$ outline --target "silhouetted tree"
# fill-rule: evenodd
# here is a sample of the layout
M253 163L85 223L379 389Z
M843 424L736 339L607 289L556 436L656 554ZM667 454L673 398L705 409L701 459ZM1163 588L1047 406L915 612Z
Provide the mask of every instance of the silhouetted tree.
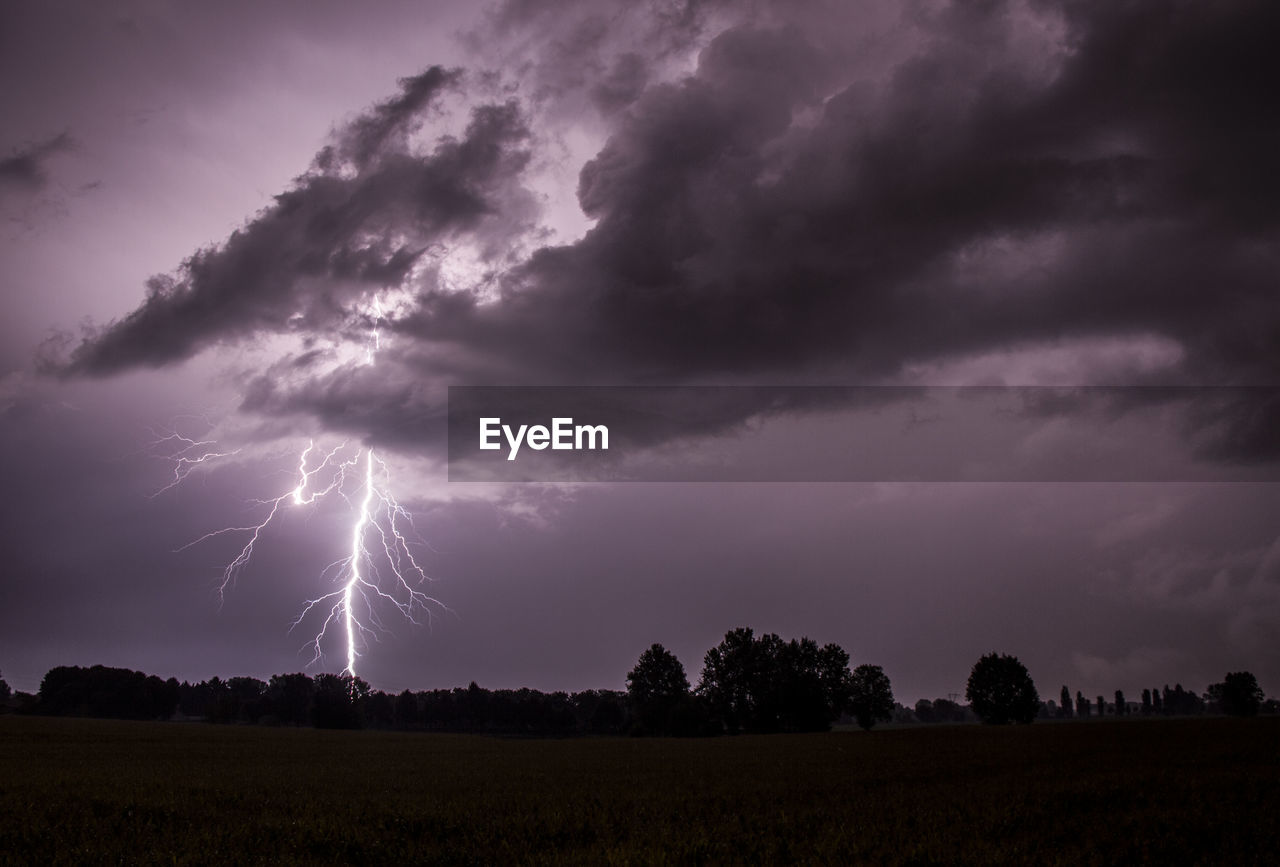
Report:
M12 692L10 687L4 679L0 676L0 701L7 702L11 696Z
M470 731L481 731L490 715L490 705L495 704L489 691L482 688L473 680L464 691L455 690L454 694L458 702L461 716ZM498 717L497 708L492 716Z
M270 704L266 696L267 683L253 677L233 677L225 682L225 687L216 698L210 718L217 722L257 723L270 714Z
M762 712L757 722L759 731L825 731L849 706L852 685L848 654L836 644L830 644L820 647L810 638L786 641L771 633L760 640L765 666L757 690L763 699L758 706Z
M37 703L37 711L45 714L134 719L167 719L173 715L179 699L179 683L173 679L167 681L135 671L98 665L87 668L75 666L61 666L51 669L42 680Z
M1076 715L1081 718L1089 718L1091 709L1089 701L1083 696L1082 692L1078 690L1076 696Z
M1256 716L1264 700L1264 694L1253 674L1247 671L1227 673L1223 682L1210 685L1207 690L1211 698L1218 703L1220 709L1223 713L1234 716Z
M750 685L753 711L747 725L750 731L772 733L790 729L782 717L798 712L798 706L808 706L818 691L816 683L797 682L789 670L797 661L788 657L786 641L774 633L761 635L756 641L754 654L758 667Z
M651 734L672 734L672 712L690 695L690 687L683 666L678 659L660 644L655 643L641 654L636 665L627 675L628 696L644 731Z
M354 729L363 726L363 703L369 692L369 685L361 679L350 675L320 674L314 678L314 693L311 711L313 725L319 728Z
M273 675L268 683L267 690L268 701L275 717L283 724L299 726L308 724L315 688L311 677L301 673Z
M219 713L223 706L230 704L223 701L223 697L227 694L227 684L215 675L197 686L203 695L204 703L204 717L212 722L225 722L230 720L219 719Z
M946 698L938 698L931 703L936 722L951 722L958 723L973 719L966 708Z
M388 728L392 726L394 719L393 699L383 691L376 690L369 693L363 704L363 711L365 722L372 727L381 728Z
M571 697L575 710L577 728L580 732L603 735L621 733L627 721L626 704L626 695L610 690L586 690L575 694Z
M890 716L890 722L898 724L907 724L918 721L917 720L912 709L905 706L895 700L893 706Z
M852 674L849 669L850 656L844 649L835 643L829 643L818 649L815 663L818 681L821 687L824 702L833 721L849 706L853 698L854 683ZM809 639L803 639L801 643L806 643ZM878 666L870 666L878 670ZM890 690L890 698L892 702L892 694ZM887 685L888 680L886 675L885 680Z
M594 734L616 734L622 731L626 723L626 713L624 703L620 698L620 694L613 691L600 691L598 700L587 721L587 730Z
M729 631L721 643L707 652L697 694L705 700L707 709L714 720L729 733L744 731L761 732L826 730L848 704L850 678L847 653L837 645L829 644L821 648L808 638L786 642L774 633L756 637L749 627Z
M755 710L754 686L759 679L761 666L753 632L750 628L738 628L728 632L719 645L707 651L698 690L707 700L713 712L731 735L751 726Z
M1072 718L1073 714L1072 709L1072 701L1069 689L1065 684L1061 687L1060 699L1060 703L1062 714L1065 718Z
M1141 713L1145 716L1149 716L1153 711L1152 698L1151 689L1143 689L1141 702L1142 706Z
M1105 715L1105 701L1103 696L1096 696L1096 704L1097 716L1102 719Z
M1123 716L1128 714L1128 710L1126 700L1122 690L1116 690L1114 694L1115 710L1117 716Z
M1193 692L1184 689L1180 683L1175 685L1172 695L1172 713L1180 715L1194 715L1203 713L1205 709L1204 700Z
M397 696L394 706L394 724L400 728L417 727L421 722L421 714L417 697L410 691L406 689Z
M858 725L864 730L870 730L876 722L890 719L894 708L894 701L890 681L880 666L863 664L853 670L850 685L849 707Z
M1152 691L1152 711L1156 714L1164 713L1161 695L1159 688L1154 688Z
M618 691L589 690L571 695L560 691L549 693L528 689L490 691L473 682L466 688L440 689L415 693L404 691L392 702L393 724L399 727L426 728L433 731L474 732L509 735L562 737L577 734L619 734L628 723L626 694ZM378 723L376 705L383 700L374 691L364 703L365 721L370 725Z
M437 731L464 731L461 718L461 704L459 697L462 691L458 689L450 690L438 689L418 693L417 698L420 709L421 721L425 728Z
M980 658L973 668L967 682L966 697L979 719L988 724L1031 723L1039 710L1039 697L1026 667L1015 656L992 653Z

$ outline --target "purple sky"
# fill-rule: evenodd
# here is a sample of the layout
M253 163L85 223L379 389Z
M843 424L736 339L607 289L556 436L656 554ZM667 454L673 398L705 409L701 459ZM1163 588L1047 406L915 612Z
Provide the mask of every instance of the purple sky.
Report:
M169 4L165 2L8 4L0 14L0 480L0 672L15 688L33 690L51 665L104 663L187 679L302 670L312 623L288 631L305 600L334 588L321 572L344 553L353 507L339 499L281 512L219 606L216 586L245 539L232 533L184 548L207 532L262 520L262 501L291 491L306 442L377 449L422 538L415 550L445 611L418 627L386 612L387 632L361 650L359 673L380 689L451 687L621 688L638 654L656 640L677 653L695 682L704 652L735 626L841 643L857 662L882 664L902 702L961 691L973 661L992 650L1020 655L1047 699L1065 683L1089 696L1178 682L1198 692L1228 670L1252 669L1269 695L1280 689L1280 487L1254 480L1274 477L1280 414L1273 403L1170 415L1137 406L1043 407L1006 431L1009 460L1049 466L1063 454L1135 455L1193 481L981 484L916 482L773 484L464 485L448 482L442 445L448 385L1280 385L1280 173L1280 109L1269 84L1280 77L1280 10L1272 3L592 2ZM698 446L739 443L789 456L813 425L854 442L865 430L839 414L761 413L745 405ZM172 431L235 451L161 493L174 472L153 441ZM938 450L990 459L989 430L950 433ZM334 635L315 670L339 670L346 660ZM374 364L364 363L373 327L380 336Z

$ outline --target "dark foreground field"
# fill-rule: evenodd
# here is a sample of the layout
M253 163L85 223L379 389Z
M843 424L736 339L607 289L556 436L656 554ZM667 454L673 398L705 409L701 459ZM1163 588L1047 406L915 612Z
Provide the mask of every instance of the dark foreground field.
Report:
M1224 719L1040 724L1025 728L937 727L821 735L678 740L519 741L472 737L0 717L0 860L4 863L374 863L432 861L451 863L565 862L591 863L848 862L1275 863L1280 837L1280 719Z

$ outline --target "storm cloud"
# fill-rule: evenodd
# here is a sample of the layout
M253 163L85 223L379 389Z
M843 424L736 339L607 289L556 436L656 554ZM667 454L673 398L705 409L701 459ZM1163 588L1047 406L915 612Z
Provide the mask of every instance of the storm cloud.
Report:
M209 344L273 332L332 333L348 320L351 300L380 287L400 284L429 246L463 230L481 237L493 222L505 221L496 202L527 157L519 145L527 133L515 104L476 107L461 139L444 138L424 157L409 156L406 141L440 92L457 80L459 74L435 67L402 82L403 93L365 113L343 131L336 145L323 150L297 184L223 243L193 254L175 275L160 275L150 280L145 302L129 316L85 340L74 352L69 368L72 373L108 373L139 365L160 366L187 359Z
M856 380L894 375L905 364L1022 343L1106 335L1160 335L1186 348L1183 376L1268 381L1276 374L1276 192L1271 153L1280 125L1264 84L1280 70L1263 34L1280 35L1277 13L1266 7L1184 7L1171 14L1165 4L1140 4L1112 10L1063 9L1062 65L1044 82L1029 77L1016 50L1020 34L1005 23L1003 4L986 4L987 14L924 40L921 52L895 68L879 89L858 81L823 96L820 50L794 31L730 28L703 50L695 76L645 91L580 178L579 201L596 224L580 243L540 251L510 276L503 304L427 304L407 325L425 339L448 339L536 358L538 345L571 346L574 356L547 359L561 377L590 359L592 371L626 380L788 374L829 366ZM1186 70L1208 68L1209 81Z
M1036 21L1055 30L1059 55L1048 69L1029 69L1014 4L957 5L904 18L915 51L876 80L843 80L837 59L838 31L822 43L798 26L727 25L700 50L695 71L675 81L651 84L613 118L606 144L581 169L577 199L594 225L577 243L542 248L497 274L498 295L443 290L412 267L442 237L465 238L492 255L500 215L518 209L517 226L533 215L519 176L530 159L521 97L476 106L464 135L415 152L409 134L427 125L441 89L461 87L462 74L433 68L403 83L403 92L347 125L295 187L225 242L193 255L176 276L156 278L139 310L89 338L74 355L72 369L92 374L183 359L213 342L275 331L337 328L355 296L388 285L410 289L416 301L392 326L422 344L455 344L482 358L504 360L527 379L679 382L713 377L786 376L826 369L862 381L895 375L907 364L1025 343L1105 335L1159 335L1187 350L1179 375L1215 381L1267 381L1277 373L1277 177L1272 167L1280 116L1265 83L1277 78L1280 13L1267 3L1188 5L1150 2L1113 6L1036 4ZM594 83L615 90L627 72Z

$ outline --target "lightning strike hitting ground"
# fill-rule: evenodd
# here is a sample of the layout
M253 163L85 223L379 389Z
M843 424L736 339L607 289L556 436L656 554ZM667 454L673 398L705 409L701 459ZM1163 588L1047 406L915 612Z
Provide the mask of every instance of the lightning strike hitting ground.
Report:
M320 663L330 629L342 630L346 664L342 673L354 678L361 651L385 629L378 611L392 606L407 620L417 626L421 614L431 617L436 610L449 611L446 605L417 589L430 579L411 551L410 538L419 539L410 516L390 491L390 469L370 448L352 448L345 442L320 455L313 439L299 455L297 485L273 499L253 501L265 509L265 516L256 524L217 529L181 547L180 551L222 535L242 535L248 538L237 555L224 569L218 591L220 602L254 554L255 546L282 508L308 506L332 495L341 496L355 512L348 553L325 568L320 577L336 583L336 589L307 601L289 631L299 627L313 610L328 611L313 639L305 645L313 650L312 664ZM174 478L153 497L180 484L199 465L236 454L238 450L218 453L214 443L185 437L175 432L156 436L152 447L173 464ZM378 324L383 315L380 303L373 302L373 325L365 349L364 364L372 364L380 342Z

